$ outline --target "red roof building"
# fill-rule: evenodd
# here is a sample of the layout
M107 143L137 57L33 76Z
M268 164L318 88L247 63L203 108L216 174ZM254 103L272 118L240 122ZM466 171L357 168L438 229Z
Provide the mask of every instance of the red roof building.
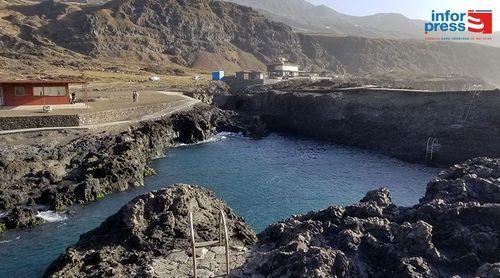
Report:
M4 81L0 80L0 106L14 106L37 105L53 105L70 104L69 88L69 84L85 84L85 82L69 81L57 81L35 80L22 80Z

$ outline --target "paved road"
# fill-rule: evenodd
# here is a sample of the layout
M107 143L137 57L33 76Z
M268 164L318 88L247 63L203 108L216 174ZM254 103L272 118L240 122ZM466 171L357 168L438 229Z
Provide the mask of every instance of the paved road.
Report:
M147 120L151 120L159 118L180 111L189 109L200 102L199 100L186 96L181 93L177 92L163 91L157 91L157 93L165 94L169 95L173 95L183 98L179 101L172 102L170 108L160 112L153 114L143 116L137 119L104 123L98 124L86 125L67 127L54 127L36 128L22 129L8 130L0 131L0 135L29 132L49 131L60 130L68 130L89 129L100 128L108 126L112 126L124 124L130 124L139 122Z

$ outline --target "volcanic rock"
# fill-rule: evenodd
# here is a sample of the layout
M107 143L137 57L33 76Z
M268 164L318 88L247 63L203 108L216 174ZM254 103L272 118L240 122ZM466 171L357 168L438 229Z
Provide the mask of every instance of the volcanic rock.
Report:
M453 167L443 172L428 185L426 195L419 204L409 208L398 207L392 203L388 190L384 188L368 192L359 203L345 207L333 206L324 210L290 218L284 221L273 224L259 235L259 240L255 247L256 253L239 269L240 277L249 277L253 275L261 275L265 277L450 277L454 275L469 277L475 274L479 277L499 277L498 266L500 259L500 206L495 194L500 188L500 180L490 176L500 164L499 159L478 158Z
M45 277L76 276L135 276L158 277L153 273L173 273L165 271L170 262L184 272L176 272L177 277L189 277L189 238L187 215L189 207L195 212L195 227L197 240L214 240L217 236L217 212L222 208L228 216L231 242L246 246L248 251L238 253L238 263L232 263L231 277L471 277L499 277L500 249L500 205L495 198L482 194L487 183L488 192L496 192L500 186L500 180L490 177L500 163L498 159L478 158L455 166L442 173L428 184L426 195L418 204L411 207L399 207L393 203L388 188L382 188L370 191L357 203L346 207L332 206L326 209L297 216L272 224L259 235L256 243L252 230L221 201L216 199L210 191L194 186L180 185L140 196L109 218L97 229L81 236L80 241L51 265L46 273ZM205 259L203 265L209 265L221 250L202 250L199 257ZM445 180L445 187L439 186L440 180ZM247 258L243 264L242 257ZM204 273L209 276L215 273Z
M222 201L216 198L211 191L195 186L178 184L167 188L145 194L134 199L105 221L96 229L81 236L77 244L71 247L52 264L45 273L44 277L78 277L87 276L100 277L112 274L118 277L136 277L147 273L151 263L160 259L165 256L172 256L170 251L174 249L190 249L189 211L193 211L195 236L196 242L218 240L219 230L219 214L221 210L225 213L230 237L231 246L243 246L255 243L256 237L252 229Z
M91 202L104 198L106 194L143 185L145 177L153 173L147 165L151 160L163 155L166 149L180 143L187 144L206 140L218 131L236 131L251 135L251 132L243 132L254 126L252 122L244 120L235 113L201 105L189 111L177 113L165 118L140 123L123 132L112 132L101 134L89 134L81 136L66 144L56 145L40 145L30 146L24 145L18 148L0 148L0 213L5 211L6 217L0 217L0 224L4 223L7 228L24 228L29 221L24 220L26 213L15 213L11 210L16 206L30 206L41 205L51 210L62 211L73 204ZM33 223L39 223L40 219L32 218ZM15 217L23 218L16 221Z

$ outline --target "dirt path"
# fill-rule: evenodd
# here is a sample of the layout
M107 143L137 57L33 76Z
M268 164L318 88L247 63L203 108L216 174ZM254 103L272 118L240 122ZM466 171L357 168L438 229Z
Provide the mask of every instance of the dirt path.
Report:
M186 96L179 92L161 91L157 91L157 93L168 95L176 96L182 98L180 101L172 102L169 108L163 111L154 114L146 115L136 119L131 120L119 121L104 123L90 125L86 125L67 127L54 127L38 128L20 129L0 131L0 135L5 135L10 134L30 132L48 131L61 130L81 130L94 129L112 126L136 123L141 121L157 119L167 115L175 113L180 111L189 109L200 102L199 100Z

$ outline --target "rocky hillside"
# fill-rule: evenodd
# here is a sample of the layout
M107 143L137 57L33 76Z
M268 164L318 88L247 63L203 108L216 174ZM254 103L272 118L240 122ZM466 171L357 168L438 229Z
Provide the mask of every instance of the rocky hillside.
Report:
M292 32L291 28L279 23L272 22L251 9L230 3L202 0L188 0L184 1L170 0L114 0L103 5L84 9L67 14L48 23L39 30L58 45L75 52L93 57L116 57L146 61L167 61L184 66L216 69L221 67L238 68L263 68L263 63L275 57L285 56L294 61L319 68L335 68L336 60L330 56L312 40L306 39Z
M320 71L324 70L360 76L377 74L389 78L409 78L424 74L435 77L460 75L481 78L494 85L500 84L500 67L496 61L500 60L500 49L469 44L439 43L347 37L314 36L296 33L289 26L268 20L265 16L250 8L222 1L198 0L114 0L101 4L89 4L67 3L51 0L36 4L22 0L13 2L0 2L0 62L5 66L0 69L0 76L51 74L65 74L70 69L79 73L93 70L133 68L147 68L152 65L210 70L219 69L230 71L241 69L265 69L265 63L274 58L285 57L300 64L303 70ZM299 8L283 9L289 12L298 12ZM346 24L352 27L360 24L352 22ZM400 26L399 22L389 25Z
M381 13L365 16L353 16L338 12L330 7L325 5L318 5L316 6L305 0L225 0L256 9L270 19L290 25L300 32L336 35L343 36L358 36L370 38L401 39L423 39L423 32L424 20L418 20L410 19L398 13ZM495 32L492 36L492 41L478 41L474 43L500 47L500 32Z
M411 38L418 39L422 38L423 21L419 20L412 20L400 14L390 13L380 14L376 14L368 16L353 16L341 13L325 5L314 5L305 0L227 0L229 1L257 9L271 19L285 23L303 32L324 33L343 35L358 36L374 38L407 39Z
M344 207L335 205L320 211L292 217L281 222L272 224L258 236L257 243L251 228L208 190L193 186L179 185L143 195L130 202L114 215L110 217L98 228L82 235L78 243L71 247L50 266L45 273L45 277L97 277L108 276L123 277L189 277L190 258L189 247L188 208L201 212L195 214L196 239L217 240L217 211L222 208L228 216L230 236L234 245L248 245L245 253L233 253L233 258L241 256L247 258L234 265L230 277L449 277L498 277L500 267L500 159L477 158L453 167L441 173L428 184L425 195L416 206L408 207L399 207L393 204L388 189L384 188L371 191L358 203ZM206 249L197 254L200 270L205 274L211 273L220 260L212 251ZM185 272L175 272L178 267Z
M500 48L483 46L477 44L465 43L436 42L432 43L414 40L405 40L372 39L356 37L313 36L331 55L337 58L347 71L359 75L363 75L367 73L376 73L404 77L410 72L414 78L424 74L436 74L444 76L473 76L478 77L500 88L500 79L498 75L500 71L500 64L495 61L500 60Z

